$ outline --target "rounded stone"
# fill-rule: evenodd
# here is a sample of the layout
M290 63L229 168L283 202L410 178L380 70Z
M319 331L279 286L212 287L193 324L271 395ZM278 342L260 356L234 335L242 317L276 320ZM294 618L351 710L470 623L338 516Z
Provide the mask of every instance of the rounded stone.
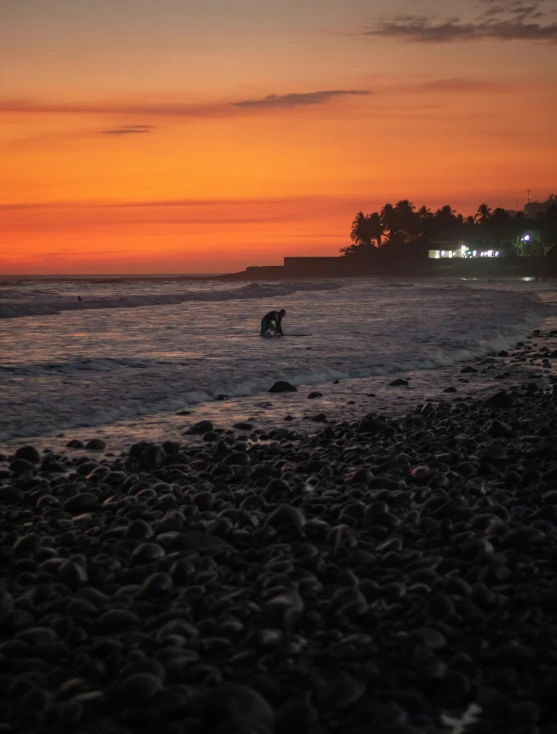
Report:
M207 731L214 731L229 720L238 722L236 731L245 731L244 727L249 723L254 731L259 731L258 724L262 731L272 732L274 724L274 713L273 709L262 695L252 688L243 685L232 683L223 683L215 688L206 698L204 712L204 724Z
M162 446L156 445L147 445L144 450L141 458L141 462L144 468L150 471L164 464L166 457L166 453Z
M14 455L14 459L22 459L32 464L40 464L41 460L40 456L36 448L30 445L26 445L17 449Z
M166 594L172 591L173 587L173 582L172 578L168 573L162 572L156 572L148 577L144 582L142 586L142 594L148 596L155 596L161 594Z
M124 532L124 538L131 538L139 540L147 540L152 537L153 537L154 533L152 526L147 522L141 519L134 519L127 527Z
M189 430L190 433L199 434L207 433L213 431L214 425L210 420L202 420L192 425Z
M14 550L18 553L34 553L39 549L42 543L40 536L35 533L29 533L17 539L13 546Z
M85 449L88 450L100 451L106 449L106 443L102 439L96 438L88 441L85 445Z
M132 562L137 565L151 563L161 560L165 555L165 551L163 547L156 543L142 543L132 552Z
M20 489L13 485L5 485L0 487L0 504L10 506L16 504L20 504L23 500L24 496Z
M84 566L71 560L67 560L61 564L58 573L59 580L74 590L86 584L88 580L87 572Z
M64 511L73 515L77 515L95 511L99 509L99 504L98 499L95 494L88 492L81 492L71 497L64 503L63 507Z
M128 704L137 704L141 706L153 699L155 695L161 691L163 687L159 678L149 673L143 672L139 672L128 676L118 685L116 691L118 700Z
M291 505L282 504L277 507L269 516L267 521L270 526L277 528L293 528L300 529L305 523L305 519L301 511Z
M140 621L137 615L130 611L123 609L112 609L103 614L98 621L99 628L102 632L107 634L123 632L134 629L139 625Z
M57 636L53 629L49 627L31 627L21 631L16 634L16 638L23 641L32 646L50 642L57 640Z
M285 381L276 381L269 390L269 392L274 393L297 392L297 388L293 385Z
M9 469L15 474L21 475L26 474L30 474L34 473L36 469L34 464L22 458L18 458L13 460L9 465Z

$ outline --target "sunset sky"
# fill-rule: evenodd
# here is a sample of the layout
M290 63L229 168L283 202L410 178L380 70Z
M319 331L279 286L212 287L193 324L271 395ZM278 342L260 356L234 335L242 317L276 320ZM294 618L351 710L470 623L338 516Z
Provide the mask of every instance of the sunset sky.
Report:
M0 0L0 274L95 273L199 273L237 271L249 264L281 264L283 255L335 255L346 245L353 215L403 198L434 208L448 203L468 215L484 200L492 206L523 207L527 187L538 201L557 191L557 1L547 0L199 0Z

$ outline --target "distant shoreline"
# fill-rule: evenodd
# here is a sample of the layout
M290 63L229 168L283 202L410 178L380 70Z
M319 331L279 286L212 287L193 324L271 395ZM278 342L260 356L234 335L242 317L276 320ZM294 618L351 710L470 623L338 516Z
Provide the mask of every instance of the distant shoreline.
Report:
M63 281L68 282L109 283L142 281L184 281L207 282L211 281L264 282L289 282L323 280L354 280L396 278L432 279L430 278L459 279L464 277L481 278L493 277L497 280L513 280L526 277L543 277L551 280L554 275L541 271L536 267L528 266L510 271L500 270L494 273L479 272L475 270L461 270L457 272L447 272L436 268L426 272L394 272L365 273L354 275L316 275L306 274L302 275L280 274L273 275L242 272L223 274L180 274L162 275L154 274L132 275L51 275L40 276L36 275L0 276L0 286L20 281L55 282Z
M90 274L55 274L39 275L35 274L31 275L22 274L18 275L0 275L0 283L5 282L15 282L23 280L35 280L44 282L65 280L66 281L111 282L137 280L202 280L213 279L221 277L226 274L218 273L220 274Z

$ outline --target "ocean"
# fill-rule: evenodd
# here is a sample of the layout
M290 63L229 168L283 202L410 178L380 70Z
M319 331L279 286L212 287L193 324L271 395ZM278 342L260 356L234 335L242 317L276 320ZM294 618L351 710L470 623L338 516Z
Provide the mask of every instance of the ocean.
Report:
M27 443L57 448L76 436L82 440L100 436L115 450L141 439L179 438L193 422L207 418L222 426L249 419L262 427L287 420L301 431L310 430L315 414L351 417L369 410L400 411L457 383L461 395L487 387L478 379L471 386L456 369L462 360L479 359L514 345L553 316L555 312L555 284L521 280L498 283L470 280L344 280L268 283L243 283L165 278L98 278L0 280L0 450ZM284 332L308 335L281 339L262 339L258 336L261 317L274 308L285 308ZM276 380L286 380L299 388L297 393L273 395L267 392ZM399 376L410 383L399 390L389 384ZM308 401L311 392L323 393Z

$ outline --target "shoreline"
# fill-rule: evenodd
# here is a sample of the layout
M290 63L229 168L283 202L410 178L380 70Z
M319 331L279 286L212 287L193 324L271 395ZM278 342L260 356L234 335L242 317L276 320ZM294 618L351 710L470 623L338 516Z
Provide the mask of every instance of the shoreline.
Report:
M100 423L87 426L71 426L47 431L42 434L14 436L0 440L0 453L12 452L30 441L41 451L63 452L69 440L86 443L92 439L100 439L107 444L107 450L112 452L125 451L134 440L158 442L166 440L183 440L192 424L200 420L211 420L214 424L229 429L237 422L251 422L262 433L278 424L290 426L307 436L318 424L347 419L356 420L364 413L371 410L393 414L405 413L428 400L454 401L478 396L511 380L511 374L504 378L506 360L492 357L499 351L510 349L520 339L527 340L535 325L525 321L515 336L509 336L490 343L482 353L448 357L451 361L445 365L436 361L437 357L433 356L429 367L425 357L420 368L415 364L400 364L397 369L383 373L380 367L370 369L368 375L352 376L332 371L322 377L318 374L298 375L293 379L298 392L279 395L270 394L267 388L254 392L215 396L208 393L194 401L178 401L175 407L158 410L149 410L136 416L125 416L107 423L104 415L100 413ZM534 324L546 331L557 328L557 313ZM514 362L515 379L527 379L529 375ZM478 367L470 374L461 374L461 369L469 365ZM408 384L395 387L390 383L403 378ZM274 379L290 381L292 377L278 374ZM537 301L541 293L531 293ZM435 379L436 387L431 386L432 375Z
M557 465L554 457L557 330L544 330L505 354L459 364L455 379L469 379L470 393L441 393L425 406L417 404L394 417L354 403L353 414L313 423L307 436L282 423L260 433L253 424L221 429L198 420L181 440L129 447L124 455L67 449L59 456L27 447L0 462L0 521L2 529L1 638L5 675L4 721L20 732L65 727L78 734L93 731L159 731L167 734L241 731L322 734L339 730L447 734L458 729L447 722L471 717L467 733L494 731L552 732L553 673L557 659L555 563L557 556L557 495L553 488ZM487 383L481 371L505 376ZM480 380L485 394L472 393Z

